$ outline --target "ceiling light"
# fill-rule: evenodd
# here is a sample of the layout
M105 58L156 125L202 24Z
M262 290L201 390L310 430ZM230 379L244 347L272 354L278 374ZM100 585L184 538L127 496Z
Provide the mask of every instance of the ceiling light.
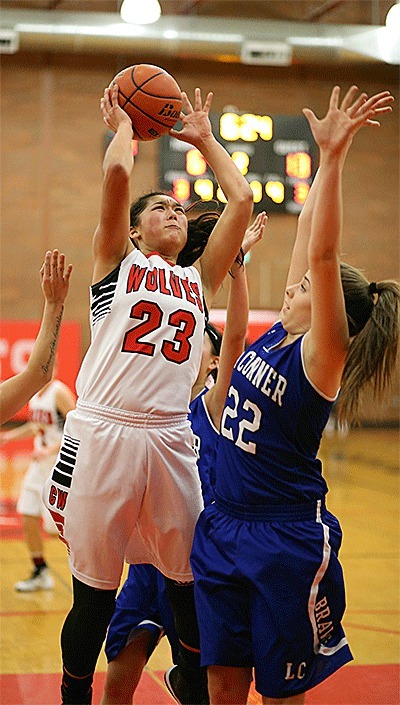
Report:
M161 8L158 0L123 0L120 11L121 17L125 22L130 23L143 25L153 23L157 21L161 15Z
M390 8L387 14L385 23L387 28L391 31L397 34L400 34L400 3L398 0L395 5Z

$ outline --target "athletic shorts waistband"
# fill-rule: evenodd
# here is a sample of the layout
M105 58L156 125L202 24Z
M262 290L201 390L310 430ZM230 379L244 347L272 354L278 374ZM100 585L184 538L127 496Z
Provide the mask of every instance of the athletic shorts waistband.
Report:
M236 503L222 498L215 493L215 507L224 513L235 518L252 521L272 522L273 521L288 521L319 520L322 512L325 510L325 500L323 499L305 503L289 505L240 505Z
M91 403L78 399L76 406L76 410L85 414L114 423L135 427L163 427L184 425L189 423L187 414L172 414L166 415L151 413L145 414L112 407L107 407Z

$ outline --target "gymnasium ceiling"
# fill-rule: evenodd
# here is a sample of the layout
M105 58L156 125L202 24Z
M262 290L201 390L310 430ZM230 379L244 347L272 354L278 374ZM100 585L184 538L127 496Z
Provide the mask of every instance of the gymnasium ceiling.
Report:
M343 62L368 61L400 64L400 35L394 39L394 47L386 40L385 15L396 0L159 0L163 14L158 22L137 31L121 21L118 13L122 0L1 0L0 27L16 31L20 37L20 49L71 50L72 41L62 29L63 25L77 28L74 35L80 34L80 46L87 52L109 51L118 44L116 51L125 51L128 39L125 33L131 31L129 41L139 47L141 42L153 52L157 50L184 58L190 57L224 61L241 61L245 63L270 63L261 59L262 50L253 62L253 55L244 59L243 46L249 42L290 44L291 63L311 63L325 59ZM119 23L118 34L107 33L110 22L115 27ZM167 44L166 36L172 32L176 34L175 41ZM45 38L45 32L40 36L39 23L41 28L48 27ZM100 31L101 36L96 43L94 37ZM267 46L265 56L270 54Z
M159 0L164 15L180 15L192 17L217 16L222 17L271 20L280 20L306 22L366 25L384 25L386 15L395 0ZM72 12L118 12L122 0L2 0L1 4L3 8L49 10Z

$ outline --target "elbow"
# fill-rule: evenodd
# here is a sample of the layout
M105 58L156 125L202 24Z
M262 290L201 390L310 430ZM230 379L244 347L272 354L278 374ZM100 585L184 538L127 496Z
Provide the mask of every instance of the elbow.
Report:
M244 188L244 190L243 201L253 207L253 192L250 186L246 180L245 190Z
M338 250L334 247L329 247L319 248L316 250L312 249L308 254L309 265L311 269L317 266L327 264L335 264L335 265L340 263L340 255Z
M53 366L50 368L45 368L43 376L43 380L38 384L42 385L38 388L40 389L46 384L50 382L52 380L53 374Z
M250 187L246 181L246 186L244 186L241 192L237 194L236 201L238 208L243 212L248 212L248 217L250 218L253 208L253 193Z
M113 162L104 166L104 182L112 181L114 182L118 181L122 183L125 182L129 183L130 173L126 166L120 162Z

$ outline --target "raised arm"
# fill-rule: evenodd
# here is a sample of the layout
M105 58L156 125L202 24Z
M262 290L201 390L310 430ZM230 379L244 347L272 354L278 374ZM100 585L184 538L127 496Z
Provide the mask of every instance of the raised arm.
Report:
M65 270L65 256L56 250L47 252L40 273L45 303L41 326L26 369L20 373L2 383L0 389L0 423L4 423L21 409L37 391L41 389L52 377L59 338L59 334L64 308L64 302L68 292L72 265L69 265Z
M132 124L128 114L118 106L118 88L115 84L112 88L105 89L100 105L104 122L115 134L106 152L103 162L103 183L101 203L100 220L94 235L93 244L94 269L92 283L100 281L115 268L133 247L129 239L130 176L133 168L132 141Z
M220 428L220 422L233 369L235 362L244 350L248 325L249 306L247 281L244 263L240 265L235 261L231 268L232 277L230 278L225 327L223 335L216 382L205 394L205 401L212 420L216 428ZM258 242L262 239L267 221L267 214L263 212L256 216L253 222L246 231L242 244L244 255Z
M319 172L317 171L303 207L298 218L296 234L286 284L286 288L300 281L304 274L308 268L308 248L311 231L312 216L315 204L317 194L319 179Z
M215 296L238 252L253 209L253 195L249 185L232 160L229 154L213 136L209 116L212 97L212 93L208 94L203 107L200 89L196 87L194 109L186 94L182 93L185 114L181 113L182 131L171 130L170 134L178 139L194 145L203 155L213 172L228 201L218 222L211 235L200 261L200 266L207 306L210 307Z
M320 151L319 183L312 216L311 233L308 250L309 273L311 293L311 327L304 340L304 357L306 369L312 382L323 392L329 396L334 396L338 389L349 346L349 336L340 271L340 262L342 223L342 177L344 162L354 136L363 125L380 125L374 118L380 113L390 111L389 103L394 99L386 90L366 100L355 99L356 87L351 87L340 104L340 89L336 85L332 92L328 112L322 120L318 120L311 110L305 108L304 113L307 118Z
M319 183L319 169L315 176L306 200L298 219L295 242L293 248L286 286L287 287L299 282L309 267L308 256L308 248L311 231L311 223L318 191ZM368 95L363 92L356 98L358 91L357 86L353 86L348 90L347 99L350 105L354 101L353 109L355 114L359 112L362 106L366 102ZM346 155L343 152L342 159L344 160ZM367 122L367 124L377 124L373 122Z

